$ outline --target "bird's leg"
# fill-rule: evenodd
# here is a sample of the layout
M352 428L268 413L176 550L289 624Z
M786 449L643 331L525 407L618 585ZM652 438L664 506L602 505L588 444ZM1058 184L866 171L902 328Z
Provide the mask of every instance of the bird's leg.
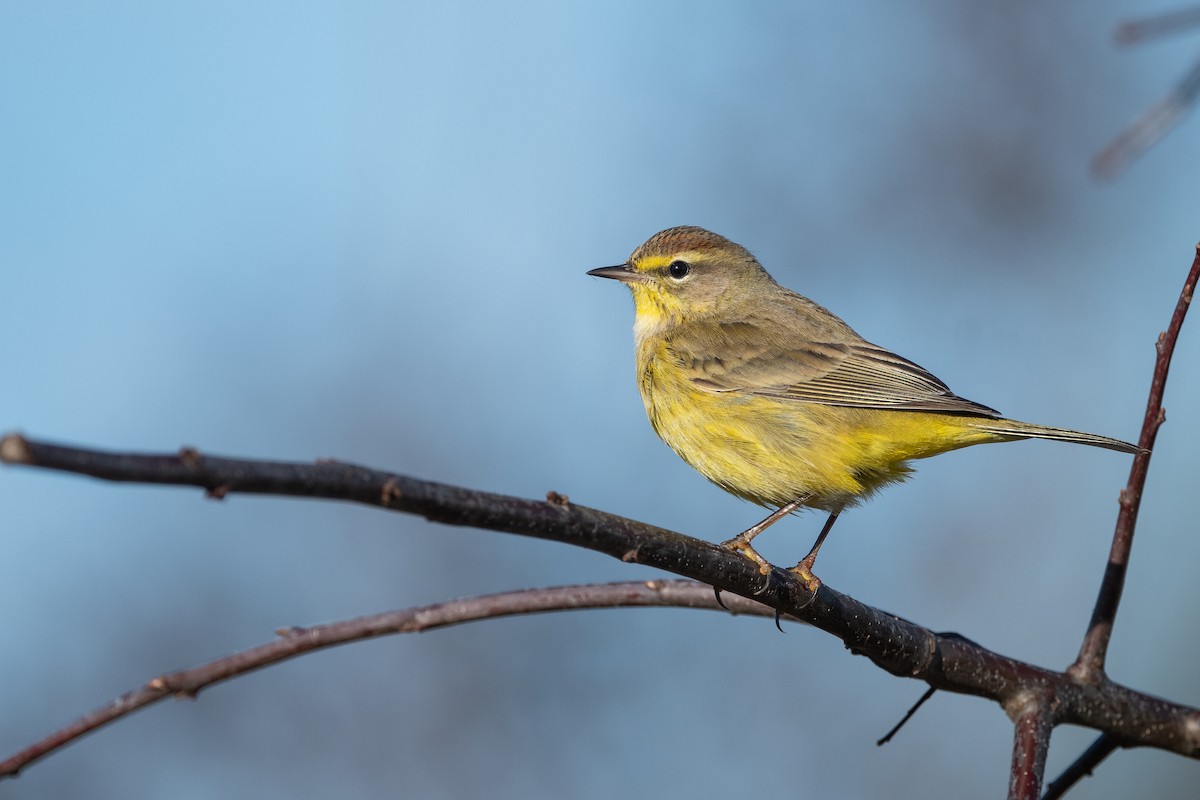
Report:
M794 567L789 570L796 574L803 580L810 591L815 591L821 585L821 581L811 571L819 550L830 531L840 512L835 511L830 514L819 534L809 553Z
M732 538L721 543L722 547L739 552L758 564L761 574L769 574L772 565L752 548L751 542L754 538L783 517L801 507L808 498L805 496L786 504L763 520Z

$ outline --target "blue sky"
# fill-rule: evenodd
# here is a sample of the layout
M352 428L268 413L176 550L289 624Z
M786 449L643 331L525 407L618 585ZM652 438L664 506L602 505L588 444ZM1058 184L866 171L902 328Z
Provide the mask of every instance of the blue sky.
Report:
M1188 68L1186 42L1118 50L1109 37L1116 20L1149 10L1137 4L566 4L220 3L9 4L0 9L0 339L5 354L0 429L88 445L290 459L333 457L472 487L538 498L551 488L589 505L717 541L748 526L760 512L705 483L653 436L635 392L627 293L582 273L618 261L659 228L703 224L751 248L780 282L825 304L870 338L928 367L960 394L1026 420L1136 438L1158 331L1165 326L1197 241L1197 131L1187 123L1110 186L1088 177L1087 159ZM688 611L637 610L502 621L322 653L141 714L71 747L4 788L16 796L171 797L252 796L589 797L789 792L846 798L994 793L1005 783L1011 729L995 706L941 695L887 748L873 745L923 689L883 674L818 631ZM652 577L655 573L563 547L330 504L109 485L8 468L0 472L4 658L0 746L6 753L144 680L269 639L274 629L523 586ZM1127 456L1049 442L963 450L920 465L917 477L842 518L822 554L821 575L836 588L939 630L956 630L993 648L1053 668L1068 664L1079 643L1106 555ZM1198 325L1181 338L1110 667L1117 681L1194 704L1196 642L1176 634L1195 617L1192 492ZM1087 797L1191 797L1197 766L1156 752L1117 754L1088 786ZM790 563L805 551L821 520L804 514L762 537L764 556ZM1071 729L1056 733L1049 771L1063 767L1092 737Z

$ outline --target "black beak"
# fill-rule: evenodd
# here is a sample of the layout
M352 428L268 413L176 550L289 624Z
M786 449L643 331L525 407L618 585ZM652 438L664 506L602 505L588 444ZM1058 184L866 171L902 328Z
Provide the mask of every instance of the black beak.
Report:
M627 264L597 268L589 271L585 274L592 276L614 279L624 282L641 282L642 276L636 272Z

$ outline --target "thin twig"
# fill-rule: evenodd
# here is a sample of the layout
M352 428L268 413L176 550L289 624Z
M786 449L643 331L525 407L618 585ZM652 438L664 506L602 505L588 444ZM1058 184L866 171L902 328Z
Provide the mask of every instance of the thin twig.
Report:
M1192 7L1123 21L1118 24L1114 32L1114 39L1120 44L1126 45L1144 42L1153 38L1179 33L1189 28L1200 26L1200 7Z
M891 741L894 737L902 728L915 714L934 694L937 690L930 686L913 705L908 710L898 722L881 738L876 743L877 746L882 746Z
M1056 779L1048 785L1041 800L1058 800L1071 788L1084 777L1090 776L1095 768L1119 746L1116 739L1108 734L1102 734Z
M1131 162L1160 140L1178 124L1194 104L1200 91L1200 61L1198 61L1167 95L1140 114L1107 145L1092 158L1091 167L1094 174L1104 180L1113 180L1121 174Z
M206 687L313 651L386 635L421 632L478 620L545 612L602 608L668 606L716 610L718 606L710 586L689 580L665 580L570 586L516 591L461 599L428 606L386 612L328 624L280 629L274 641L189 669L161 675L85 715L0 762L0 777L14 777L24 768L101 727L166 698L193 698ZM741 597L730 597L727 602L732 613L771 617L775 610Z
M1101 681L1104 673L1106 654L1123 591L1137 518L1150 462L1150 451L1135 456L1127 485L1121 492L1119 510L1109 557L1087 632L1076 660L1068 672L1083 682ZM1159 336L1156 346L1156 359L1139 444L1146 452L1153 449L1159 428L1166 418L1162 402L1173 352L1200 275L1200 244L1166 331Z

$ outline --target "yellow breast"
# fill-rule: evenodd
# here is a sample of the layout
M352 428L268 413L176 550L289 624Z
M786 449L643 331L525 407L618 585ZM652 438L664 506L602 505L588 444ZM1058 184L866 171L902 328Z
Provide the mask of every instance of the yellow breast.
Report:
M973 444L1004 438L972 428L970 417L948 414L851 408L771 398L738 392L716 392L698 388L683 369L673 362L662 343L646 336L638 345L638 384L649 419L658 435L693 468L729 492L761 505L777 507L807 495L806 506L833 511L852 505L888 483L902 480L912 471L906 462Z

